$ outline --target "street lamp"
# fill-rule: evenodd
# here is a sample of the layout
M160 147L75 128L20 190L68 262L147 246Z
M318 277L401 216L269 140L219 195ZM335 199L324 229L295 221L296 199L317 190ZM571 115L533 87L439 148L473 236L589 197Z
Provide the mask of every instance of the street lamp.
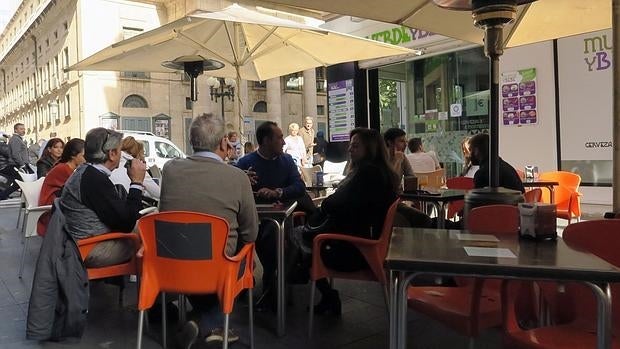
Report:
M58 118L59 112L59 105L57 101L53 101L48 104L51 120L55 120Z
M221 104L222 120L225 120L224 103L224 97L226 97L234 102L236 83L234 79L230 78L212 77L207 78L207 84L210 88L210 92L211 100L213 101L215 96L215 101L217 104L218 98L221 98Z

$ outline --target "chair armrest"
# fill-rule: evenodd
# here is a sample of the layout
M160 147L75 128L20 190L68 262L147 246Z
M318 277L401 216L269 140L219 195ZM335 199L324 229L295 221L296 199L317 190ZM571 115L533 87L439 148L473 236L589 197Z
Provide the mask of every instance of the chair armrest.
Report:
M248 254L252 254L254 249L255 244L253 241L252 243L248 243L243 246L243 247L236 255L232 256L226 256L227 259L233 262L240 262L244 259L245 259Z
M78 249L83 260L87 257L91 250L99 243L105 241L119 239L128 239L133 241L135 247L137 251L140 245L140 238L138 234L128 233L123 233L113 232L111 233L107 233L83 239L77 240Z
M28 207L26 209L30 212L46 211L50 211L52 207L52 205L46 205L42 206Z
M324 233L316 236L313 240L313 249L317 249L321 246L324 241L329 240L337 240L350 242L354 245L361 247L362 246L366 246L370 247L378 244L378 240L374 240L357 237L349 235L333 233Z
M83 246L87 245L94 244L104 241L118 239L129 239L139 243L140 239L137 234L129 233L122 233L114 232L112 233L108 233L95 236L83 239L77 241L78 246Z

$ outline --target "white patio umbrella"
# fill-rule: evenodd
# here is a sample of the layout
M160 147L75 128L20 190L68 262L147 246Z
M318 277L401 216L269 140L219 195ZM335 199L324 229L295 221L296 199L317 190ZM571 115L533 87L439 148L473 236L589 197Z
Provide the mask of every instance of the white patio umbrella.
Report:
M398 55L410 54L413 50L322 29L306 24L301 16L276 17L234 4L215 12L197 12L137 36L112 45L71 66L66 70L172 72L179 69L187 71L191 78L191 99L197 100L196 78L206 70L214 70L211 74L218 77L235 79L238 87L241 80L263 81L303 70L340 63Z
M281 9L292 8L300 8L353 16L391 23L399 24L475 43L483 44L484 30L472 25L472 11L455 11L447 8L469 8L479 6L511 3L519 5L513 21L504 25L504 36L491 38L499 41L492 45L501 56L501 49L611 28L613 19L613 56L616 63L620 56L620 32L618 25L620 18L620 0L389 0L335 0L265 0L262 5L268 7L277 6ZM613 64L614 95L613 140L615 145L620 143L620 66ZM613 183L613 210L620 213L620 166L614 166ZM497 121L495 116L491 121L491 169L496 168L493 163L497 163ZM620 147L614 147L613 156L614 164L620 164ZM491 56L491 73L497 67L498 57ZM491 92L491 103L496 103L496 99ZM491 183L495 177L492 172Z
M185 17L134 37L114 44L71 66L68 70L125 71L171 72L175 70L161 66L164 61L173 61L180 57L194 56L219 61L225 66L213 74L220 77L260 81L320 66L327 66L339 63L412 53L409 49L338 33L283 18L268 15L236 5L232 5L221 11L209 13L204 12Z
M369 0L266 0L262 6L281 5L316 10L398 24L474 43L483 44L484 31L473 26L471 12L465 11L451 11L437 6L434 0L383 0L379 1ZM611 0L539 0L518 8L515 22L505 25L503 47L511 47L589 32L611 28ZM437 0L447 5L463 3L459 0ZM468 3L492 3L495 1L480 1L472 0Z

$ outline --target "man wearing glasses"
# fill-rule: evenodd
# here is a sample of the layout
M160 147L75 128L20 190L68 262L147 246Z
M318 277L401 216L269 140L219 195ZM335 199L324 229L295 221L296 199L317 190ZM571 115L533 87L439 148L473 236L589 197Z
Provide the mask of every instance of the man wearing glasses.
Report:
M127 172L131 182L130 188L126 198L122 198L109 178L112 171L118 167L121 159L121 147L122 133L102 128L95 128L88 132L85 139L84 156L87 162L76 169L64 186L60 200L60 207L66 218L66 228L76 240L87 238L111 232L132 232L139 216L146 166L142 161L134 159L128 167ZM131 242L123 239L106 241L98 244L85 259L84 263L86 267L102 267L122 263L130 259L135 250Z

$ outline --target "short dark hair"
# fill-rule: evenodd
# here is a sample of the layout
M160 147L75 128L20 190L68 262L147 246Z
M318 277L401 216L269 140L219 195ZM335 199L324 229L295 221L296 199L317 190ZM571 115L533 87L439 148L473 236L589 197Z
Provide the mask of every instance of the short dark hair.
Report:
M14 131L16 131L19 126L26 126L22 123L17 123L15 124L14 125Z
M469 139L469 148L471 153L473 153L473 149L478 149L479 159L477 160L481 161L488 158L489 152L489 135L486 133L481 133L474 136Z
M409 140L408 145L408 149L413 153L417 152L422 146L422 142L421 138L413 138Z
M84 140L77 138L73 138L66 143L59 161L60 163L64 163L69 162L72 158L76 156L84 150L84 144L85 144Z
M257 144L262 145L264 140L267 138L271 138L273 136L274 132L274 127L278 127L277 123L270 121L266 121L261 124L256 130L256 134Z
M384 132L383 136L385 143L389 146L388 142L393 142L398 138L404 136L406 136L406 132L403 130L399 128L391 128Z

